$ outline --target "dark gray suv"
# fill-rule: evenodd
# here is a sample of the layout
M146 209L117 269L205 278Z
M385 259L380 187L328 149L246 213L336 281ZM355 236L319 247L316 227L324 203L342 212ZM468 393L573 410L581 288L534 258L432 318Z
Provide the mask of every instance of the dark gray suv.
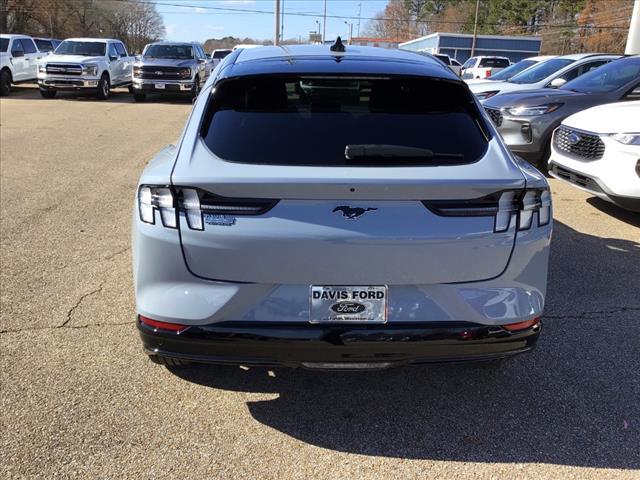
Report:
M134 97L137 102L146 101L146 94L153 93L166 94L185 93L195 98L208 78L212 68L211 60L206 54L201 44L197 43L169 42L158 42L147 45L144 50L142 56L138 57L133 66L133 89Z
M556 89L540 89L501 94L488 99L484 104L485 109L510 149L515 153L531 163L544 168L550 153L550 142L552 133L565 118L579 111L598 105L620 101L640 99L640 56L632 56L616 60L593 70L571 81Z

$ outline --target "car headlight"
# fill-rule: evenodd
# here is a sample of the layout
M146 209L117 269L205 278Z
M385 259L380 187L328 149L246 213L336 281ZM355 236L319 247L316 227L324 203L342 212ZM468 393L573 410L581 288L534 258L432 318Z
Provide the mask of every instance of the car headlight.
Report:
M97 76L98 72L98 65L92 64L84 64L83 67L83 73L87 75Z
M46 71L46 64L40 64L38 68L39 72L43 72L44 74Z
M478 99L481 100L485 100L492 97L498 93L500 92L498 91L484 91L476 94L475 94Z
M179 70L179 75L183 78L191 78L191 73L192 73L190 68L184 68Z
M560 103L550 103L552 104L547 104L529 107L517 107L507 108L506 110L510 115L517 116L535 116L550 113L556 110L563 105Z
M141 66L134 66L133 69L133 76L137 78L141 78L143 73L143 70Z
M640 145L640 133L617 133L615 134L611 134L610 137L619 142L626 145Z

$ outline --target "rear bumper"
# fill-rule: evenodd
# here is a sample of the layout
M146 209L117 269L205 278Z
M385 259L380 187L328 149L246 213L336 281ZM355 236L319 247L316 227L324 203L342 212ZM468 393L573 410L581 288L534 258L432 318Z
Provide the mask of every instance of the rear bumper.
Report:
M540 333L541 324L512 333L500 327L463 322L439 322L411 324L361 325L330 326L305 324L228 322L190 327L180 333L160 331L138 321L138 327L146 354L201 363L240 365L301 367L325 369L382 368L416 364L478 362L504 358L533 350Z

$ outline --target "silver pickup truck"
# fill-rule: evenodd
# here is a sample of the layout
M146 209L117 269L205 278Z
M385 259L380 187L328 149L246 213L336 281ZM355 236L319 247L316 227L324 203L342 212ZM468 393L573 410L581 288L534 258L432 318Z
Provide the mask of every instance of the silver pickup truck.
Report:
M123 43L115 39L91 38L71 38L63 41L56 49L53 55L48 56L41 60L38 70L38 81L41 95L45 98L54 98L58 90L86 91L95 92L98 99L105 100L110 96L111 88L131 85L133 57L129 56Z
M146 95L152 93L167 94L184 93L188 94L193 98L197 97L201 87L205 84L211 72L213 66L211 60L205 53L201 44L197 43L171 42L156 42L146 46L141 56L136 59L133 68L133 91L135 101L141 102L146 100Z

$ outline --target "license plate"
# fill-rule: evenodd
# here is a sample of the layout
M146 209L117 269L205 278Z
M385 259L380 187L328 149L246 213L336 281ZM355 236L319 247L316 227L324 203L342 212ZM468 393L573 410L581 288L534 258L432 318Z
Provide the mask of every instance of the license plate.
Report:
M156 89L165 89L165 84L163 83L156 83L155 86Z
M388 292L386 286L310 286L310 323L385 323L387 319L387 300Z

